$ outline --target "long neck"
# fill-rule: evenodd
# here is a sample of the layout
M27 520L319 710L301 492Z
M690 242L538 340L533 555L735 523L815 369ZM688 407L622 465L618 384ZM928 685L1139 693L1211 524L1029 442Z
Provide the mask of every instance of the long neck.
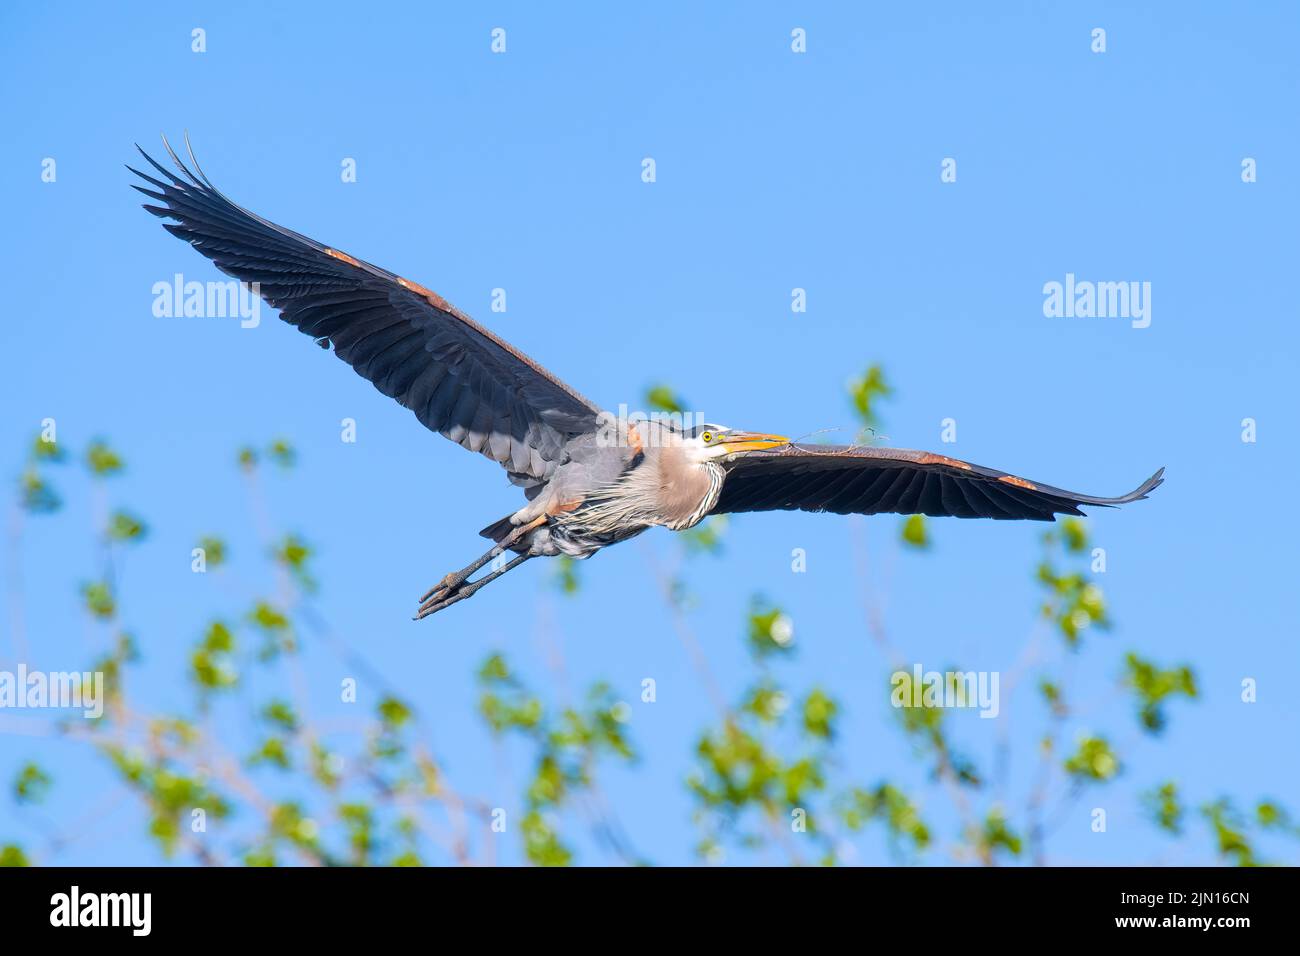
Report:
M656 486L656 509L664 525L674 530L681 530L692 527L703 519L717 502L725 476L725 470L714 461L694 462L680 446L669 446L660 449L648 464L655 470Z

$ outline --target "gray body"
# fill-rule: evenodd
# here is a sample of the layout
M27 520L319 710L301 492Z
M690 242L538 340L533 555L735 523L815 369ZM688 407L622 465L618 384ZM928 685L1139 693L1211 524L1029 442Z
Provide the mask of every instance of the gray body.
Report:
M581 559L656 526L682 531L699 523L717 502L727 473L715 460L700 460L691 453L690 437L662 422L650 420L631 424L639 440L614 444L601 441L601 434L583 436L568 443L566 457L525 506L483 532L486 536L499 541L512 529L549 513L552 520L530 531L511 550L536 556L566 556ZM570 511L564 507L568 502L582 502Z

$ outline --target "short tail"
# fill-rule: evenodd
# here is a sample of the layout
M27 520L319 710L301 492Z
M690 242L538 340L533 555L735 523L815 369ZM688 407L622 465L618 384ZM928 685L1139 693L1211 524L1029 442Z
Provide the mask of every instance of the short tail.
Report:
M499 544L516 528L510 521L510 515L506 515L497 522L493 522L477 534ZM521 539L509 548L517 554L523 554L528 548L528 535Z
M510 516L506 516L486 527L479 532L480 536L491 540L497 543L501 542L515 527L510 520Z

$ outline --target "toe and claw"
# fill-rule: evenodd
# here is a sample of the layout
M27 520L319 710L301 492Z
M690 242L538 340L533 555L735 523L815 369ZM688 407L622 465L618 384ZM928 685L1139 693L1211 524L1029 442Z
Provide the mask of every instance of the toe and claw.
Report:
M420 604L414 620L420 620L442 609L451 603L451 599L463 586L468 576L462 572L453 572L446 575L432 588L420 598Z
M547 516L543 515L528 523L517 527L494 547L466 568L447 574L421 597L415 620L420 620L471 596L488 583L532 557L527 550L474 582L469 582L469 577L489 562L493 561L524 537L547 520Z

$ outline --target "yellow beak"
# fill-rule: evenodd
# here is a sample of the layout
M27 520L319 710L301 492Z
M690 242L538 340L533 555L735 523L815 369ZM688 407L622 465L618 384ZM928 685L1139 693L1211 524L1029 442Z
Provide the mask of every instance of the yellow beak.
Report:
M729 452L733 452L768 449L788 444L789 440L785 436L763 433L755 433L739 431L731 431L723 435L722 442Z

